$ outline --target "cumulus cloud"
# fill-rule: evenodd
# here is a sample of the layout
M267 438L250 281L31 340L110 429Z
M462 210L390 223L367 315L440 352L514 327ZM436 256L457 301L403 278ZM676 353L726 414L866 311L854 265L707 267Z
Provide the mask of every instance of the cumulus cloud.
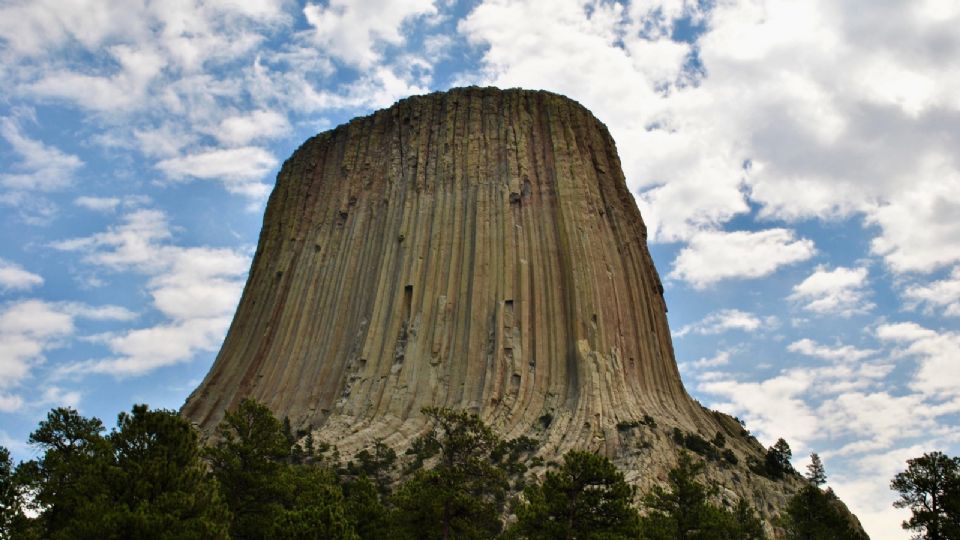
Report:
M779 437L784 437L798 450L808 448L808 443L817 436L819 424L815 411L804 398L814 381L814 375L801 370L793 370L760 382L743 382L730 377L709 380L698 385L698 390L720 397L722 401L714 403L712 407L743 417L751 428L764 443L771 444Z
M672 334L676 337L682 337L691 333L705 335L722 333L731 330L754 331L766 327L773 326L777 322L775 318L762 319L752 313L734 309L725 309L709 314L696 323L685 325Z
M711 357L702 357L691 362L685 362L680 365L681 368L689 367L698 370L713 368L729 365L731 356L734 351L728 350L724 350Z
M133 316L128 310L118 306L90 306L74 303L60 303L29 299L4 305L0 311L0 409L7 412L19 409L26 402L22 396L12 393L25 380L30 376L33 368L46 362L44 352L63 346L74 334L76 329L75 322L77 318L121 320L127 320Z
M229 191L256 198L262 198L269 188L259 181L276 166L277 160L271 153L261 147L245 146L226 149L214 149L163 160L157 163L157 167L170 178L180 180L188 177L204 179L220 179Z
M121 201L119 197L105 197L81 196L74 199L74 204L83 208L99 212L114 212Z
M254 141L274 138L286 134L290 128L289 122L286 116L275 111L269 110L256 110L248 113L230 116L223 119L212 134L222 143L232 146L242 146Z
M748 231L727 232L723 231L703 231L695 234L680 252L674 262L669 277L686 281L695 287L702 289L724 279L745 279L762 277L771 274L780 267L809 259L816 253L813 241L805 238L797 239L792 231L778 228L752 232Z
M0 291L24 291L42 285L44 281L42 277L24 269L19 265L12 262L0 258Z
M61 376L78 375L93 372L122 376L141 375L162 367L188 361L198 352L214 350L221 342L239 298L249 261L247 256L233 249L202 247L184 247L170 243L173 236L165 213L152 209L142 209L126 214L118 224L101 233L59 242L52 246L62 251L83 251L85 262L115 271L133 271L148 276L146 287L155 307L165 318L157 325L141 328L131 328L119 333L105 335L99 340L111 350L111 357L65 365L58 370Z
M903 296L916 305L924 305L930 308L939 308L943 310L943 314L949 316L960 316L960 266L956 266L948 278L924 284L913 284L904 291Z
M19 125L13 118L0 118L0 133L20 159L10 168L18 172L0 174L0 186L10 190L27 191L51 191L61 189L72 183L75 171L84 164L77 156L65 153L58 149L26 136Z
M437 14L433 0L382 0L353 3L343 0L332 0L327 5L308 3L303 10L304 16L314 31L313 40L331 56L349 65L367 69L382 58L377 48L382 45L398 46L403 44L405 37L401 30L403 22L411 18Z
M661 1L595 5L571 1L546 5L489 0L478 5L458 27L470 42L484 47L484 82L551 89L577 98L607 122L622 151L625 171L654 241L688 241L705 229L716 229L756 205L760 217L780 220L843 219L858 215L877 227L872 250L897 272L927 272L959 260L955 214L960 190L955 149L960 143L960 101L944 89L960 85L960 39L948 28L960 22L957 10L933 9L933 2L878 7L861 1L841 5L823 0L800 4L780 1L715 3L703 9L687 3ZM702 23L704 29L691 44L670 41L672 24L685 17ZM527 20L537 20L540 31L527 31Z
M833 347L821 345L808 338L805 338L788 344L787 350L805 355L827 360L846 361L859 361L874 355L877 351L864 349L859 349L849 345L845 345Z
M911 322L880 325L875 332L880 340L902 345L901 354L915 358L919 364L911 383L912 388L927 395L959 399L960 395L960 363L956 362L960 354L960 333L949 331L935 331Z
M867 280L868 270L864 267L853 268L839 267L829 271L823 266L818 266L811 275L794 287L789 299L802 305L803 309L817 313L847 316L868 311L875 305L867 300Z

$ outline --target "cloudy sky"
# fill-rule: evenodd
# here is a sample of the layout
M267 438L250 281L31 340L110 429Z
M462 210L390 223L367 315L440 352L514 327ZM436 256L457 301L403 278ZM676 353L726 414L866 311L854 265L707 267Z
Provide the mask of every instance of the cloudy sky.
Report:
M785 436L802 466L811 450L823 456L831 483L877 539L904 539L887 484L907 459L934 448L960 455L960 45L960 4L953 0L702 0L575 1L335 0L305 4L282 0L0 0L0 441L20 459L34 455L24 440L49 408L67 404L111 422L135 401L176 409L209 368L236 306L258 235L265 200L281 162L308 136L411 95L469 84L550 89L580 101L608 125L617 142L627 178L651 233L651 248L664 281L678 358L686 385L705 404L740 416L765 444Z

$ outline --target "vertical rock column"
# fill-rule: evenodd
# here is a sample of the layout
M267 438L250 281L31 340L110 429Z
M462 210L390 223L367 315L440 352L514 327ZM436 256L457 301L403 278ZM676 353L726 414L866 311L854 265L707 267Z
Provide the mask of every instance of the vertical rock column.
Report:
M534 433L558 453L572 447L616 449L618 422L652 415L668 425L710 430L715 422L684 391L674 360L661 284L646 246L646 229L625 183L615 145L605 126L577 102L546 92L468 88L415 97L310 138L284 163L269 201L255 259L232 326L212 369L182 411L208 431L244 396L260 399L298 428L315 429L344 448L359 447L378 437L399 445L423 428L422 407L431 405L471 409L508 436Z

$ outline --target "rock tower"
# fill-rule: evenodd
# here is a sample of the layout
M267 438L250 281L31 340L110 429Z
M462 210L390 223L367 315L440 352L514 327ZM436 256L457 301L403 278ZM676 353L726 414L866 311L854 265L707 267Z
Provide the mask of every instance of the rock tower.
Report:
M295 429L308 429L349 455L378 439L402 449L425 428L421 407L432 405L471 410L509 438L527 434L541 440L545 457L555 457L572 448L591 449L614 458L640 486L662 482L677 456L674 429L710 440L719 432L740 465L722 461L708 471L731 499L747 496L766 516L780 507L798 481L773 482L747 472L747 459L761 457L763 448L730 417L704 409L684 391L674 358L661 283L647 248L645 225L625 182L615 145L606 127L584 107L566 97L540 91L468 88L410 98L309 139L284 163L267 207L257 252L234 321L211 371L185 404L182 413L210 432L226 410L248 395L266 403L279 417L288 416Z

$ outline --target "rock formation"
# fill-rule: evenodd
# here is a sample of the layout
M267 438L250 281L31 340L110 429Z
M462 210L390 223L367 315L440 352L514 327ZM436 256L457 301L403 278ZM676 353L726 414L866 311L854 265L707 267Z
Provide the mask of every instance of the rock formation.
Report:
M473 410L505 436L530 435L542 441L545 457L555 457L572 448L597 450L615 459L641 487L663 481L676 456L673 428L709 439L722 432L739 465L717 464L709 470L731 499L747 497L769 517L797 487L797 481L773 482L749 473L745 463L763 450L732 418L705 410L684 391L675 362L661 284L646 245L646 229L623 175L615 145L605 126L577 102L548 92L467 88L412 98L309 139L284 163L268 205L256 255L235 319L211 371L182 410L208 432L245 396L263 401L279 416L350 453L378 439L402 449L425 428L420 408L430 405Z

